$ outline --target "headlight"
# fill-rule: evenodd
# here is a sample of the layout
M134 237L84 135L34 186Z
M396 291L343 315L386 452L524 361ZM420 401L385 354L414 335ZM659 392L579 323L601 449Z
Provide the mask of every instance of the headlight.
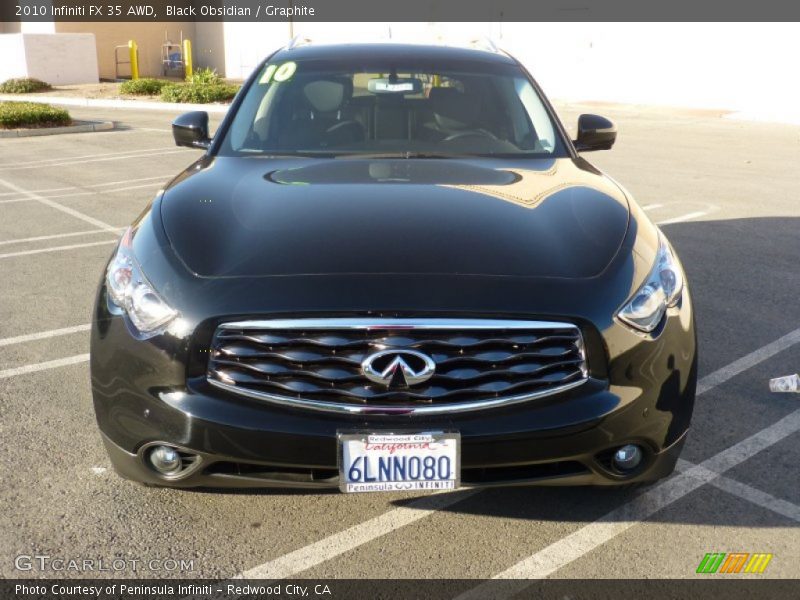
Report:
M654 267L645 281L630 300L619 313L619 318L636 329L646 332L651 332L658 326L668 307L676 305L680 299L684 283L682 270L663 235L659 233L659 249Z
M144 275L133 255L132 248L133 231L130 227L123 236L115 256L109 265L106 277L108 295L111 302L125 311L130 320L138 331L147 338L157 334L179 314L161 298Z

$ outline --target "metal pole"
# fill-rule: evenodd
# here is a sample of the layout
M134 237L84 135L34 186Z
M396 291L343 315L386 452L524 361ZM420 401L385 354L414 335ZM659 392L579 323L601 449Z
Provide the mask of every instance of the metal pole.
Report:
M139 79L138 48L137 43L133 40L129 40L128 44L130 61L131 79L135 80Z

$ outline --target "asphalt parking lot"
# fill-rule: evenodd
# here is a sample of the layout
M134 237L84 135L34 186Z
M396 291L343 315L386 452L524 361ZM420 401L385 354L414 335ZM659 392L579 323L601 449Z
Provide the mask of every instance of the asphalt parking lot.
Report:
M654 486L633 490L533 488L466 490L432 496L328 493L183 491L140 487L113 474L94 423L88 375L88 324L94 292L115 240L166 180L193 161L198 152L174 147L168 125L175 114L128 110L71 109L76 118L111 118L122 125L112 132L0 140L0 513L0 577L88 576L82 573L16 570L15 558L20 555L140 561L139 569L98 575L209 577L468 578L511 577L602 578L692 578L701 559L709 552L772 553L765 574L730 577L800 577L800 483L800 395L769 393L768 379L800 371L800 126L730 121L711 113L625 107L561 105L561 117L571 126L579 112L599 112L617 121L620 139L614 150L585 156L626 186L667 233L682 258L693 289L699 331L701 383L693 423L678 474ZM147 570L142 562L163 558L193 560L191 571Z

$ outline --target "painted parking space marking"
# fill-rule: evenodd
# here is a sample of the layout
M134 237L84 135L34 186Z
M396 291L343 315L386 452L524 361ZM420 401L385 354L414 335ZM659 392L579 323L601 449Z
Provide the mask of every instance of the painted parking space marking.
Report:
M162 156L185 153L184 150L163 150L159 152L150 152L143 154L134 154L130 153L122 155L110 156L79 160L71 160L43 165L15 166L0 166L0 170L12 170L16 171L21 170L38 169L77 165L82 164L132 159L158 158Z
M36 193L42 194L47 193L65 191L69 190L78 189L76 186L66 186L68 187L52 188L45 189L39 190L32 190ZM5 198L18 195L17 192L0 192L0 198Z
M390 510L378 516L327 537L321 540L241 573L237 578L274 580L288 577L326 561L373 540L419 520L476 494L479 490L465 490L453 492L437 492L410 502L407 506Z
M72 164L86 162L93 162L97 159L110 159L114 157L121 157L126 158L141 155L147 156L150 155L156 156L165 150L164 145L159 147L142 149L131 149L122 151L97 153L70 157L61 156L56 158L48 159L39 159L31 161L0 163L0 171L5 169L12 170L57 166L62 163L67 164ZM183 150L172 149L167 152L175 153L184 151Z
M722 452L739 457L738 461L720 470L719 460L709 459L681 474L668 479L630 502L622 505L604 517L568 536L497 576L532 578L545 576L525 574L552 572L637 524L643 519L708 482L723 472L764 448L777 442L800 428L800 409L790 415L789 426L782 425L788 417L748 438L773 440L766 446L744 445L747 440ZM398 527L412 523L439 510L428 506L417 507L415 502L422 503L425 497L404 507L392 509L381 515L363 523L245 571L237 577L272 579L287 578L394 531ZM698 383L697 395L708 391L775 354L800 340L800 328L701 379ZM462 597L478 600L487 596L489 589L479 587L469 591ZM459 496L439 508L444 508L464 499L460 492L442 495L443 499ZM410 508L422 514L415 519L407 514ZM748 448L749 456L741 455L742 447ZM775 439L775 428L781 435ZM466 490L475 494L481 490Z
M667 203L653 203L645 205L641 205L642 210L649 213L653 212L657 213L662 217L655 223L659 226L685 222L703 217L721 210L720 205L699 201L688 200L686 201L678 201ZM656 219L652 214L651 218Z
M58 162L67 159L81 159L94 158L114 155L127 154L134 152L152 152L161 150L164 147L156 147L154 148L147 148L136 150L114 151L66 157L61 156L56 158L46 159L40 159L29 161L0 163L0 168L7 168L20 166L37 165L45 165L54 162Z
M707 215L710 211L696 211L694 212L688 213L680 216L664 220L658 222L658 225L665 225L683 222L702 217Z
M762 347L698 380L697 393L699 395L727 381L757 364L762 362L800 342L800 327L776 340Z
M28 243L73 237L86 236L100 234L107 234L108 232L103 229L94 229L90 230L87 230L65 233L14 239L0 241L0 246L7 245ZM121 233L125 228L120 228L117 230Z
M148 188L160 187L162 184L161 180L154 182L132 186L116 188L109 190L88 190L62 194L50 195L46 196L47 199L77 197L82 196L105 195L125 191ZM12 199L0 200L0 204L6 204L35 201L31 198L22 197Z
M99 228L118 235L118 228L112 226L100 220L63 205L55 201L35 193L26 190L4 179L0 179L0 184L10 189L57 210L65 213Z
M704 479L708 479L710 473L712 478L707 482L712 486L792 520L800 522L800 506L767 493L754 487L713 472L683 459L679 459L676 467L679 472L700 473Z
M0 254L0 259L5 259L18 257L45 253L58 252L116 243L118 241L116 240L107 240L78 244L60 246L13 252Z
M41 195L57 192L80 190L88 188L100 188L128 184L146 182L156 180L168 181L174 177L174 173L163 175L123 180L78 186L72 185L64 187L35 190L29 190L33 193ZM18 192L0 192L0 198L13 196L17 196Z
M86 331L90 330L90 324L83 324L74 326L39 332L6 338L0 339L0 346L6 346L55 337Z
M504 597L510 597L531 585L527 580L544 578L633 527L702 486L713 481L719 475L800 430L800 408L784 418L695 466L658 484L631 501L618 507L602 517L517 563L508 569L495 575L494 579L511 579L520 580L517 584L504 589ZM457 600L478 600L486 597L490 586L488 581L458 596Z
M89 353L69 357L21 366L0 371L0 379L4 379L26 374L77 364L89 361Z

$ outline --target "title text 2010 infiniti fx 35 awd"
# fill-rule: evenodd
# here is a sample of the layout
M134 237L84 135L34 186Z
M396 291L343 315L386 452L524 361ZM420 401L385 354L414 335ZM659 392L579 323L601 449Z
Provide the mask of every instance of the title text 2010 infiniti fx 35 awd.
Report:
M613 485L652 481L671 473L688 431L696 387L696 344L690 293L674 248L625 190L582 158L578 152L611 148L617 134L611 121L591 114L579 117L577 141L571 141L536 83L518 62L502 52L440 46L378 45L296 46L277 51L254 71L211 140L206 112L188 113L172 124L177 144L204 149L204 155L167 185L121 238L97 292L91 343L92 387L97 420L113 464L121 476L142 482L180 487L269 486L334 487L346 492L450 489L460 485L577 484Z

